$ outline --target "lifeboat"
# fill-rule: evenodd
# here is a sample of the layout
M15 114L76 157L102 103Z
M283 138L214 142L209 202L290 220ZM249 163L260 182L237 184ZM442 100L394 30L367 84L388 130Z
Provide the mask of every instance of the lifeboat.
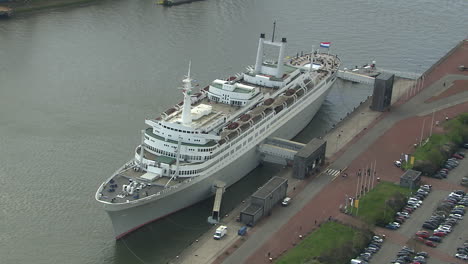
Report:
M203 90L208 91L209 91L209 85L205 87L204 86Z
M227 126L228 129L232 130L236 129L239 125L239 123L235 122L232 123Z
M272 103L273 105L274 99L272 98L270 98L264 101L264 105L270 106Z
M285 94L287 95L285 96L291 96L292 95L297 91L293 89L288 89Z
M169 115L175 112L177 110L174 108L169 108L169 109L165 111L165 114Z
M236 79L238 77L232 76L228 78L227 81L232 81Z
M241 116L240 119L241 121L246 122L252 117L248 114L245 114Z
M296 95L298 96L302 96L304 93L304 89L300 89L296 91Z

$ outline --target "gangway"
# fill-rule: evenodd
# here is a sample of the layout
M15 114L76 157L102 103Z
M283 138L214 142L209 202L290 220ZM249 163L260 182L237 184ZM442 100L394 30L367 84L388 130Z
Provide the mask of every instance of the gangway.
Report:
M224 194L226 184L224 182L218 181L214 184L215 194L215 198L213 208L212 215L208 217L208 222L211 224L215 224L219 223L220 217L220 211L222 198L223 192Z
M294 156L296 155L298 151L302 149L306 145L301 143L283 139L274 137L273 138L269 138L263 143L258 147L260 152L262 153L262 160L266 162L276 163L277 164L286 165L294 160Z
M373 64L369 65L367 64L361 67L356 66L355 68L351 69L344 68L343 70L338 70L337 76L342 79L345 80L357 83L361 83L370 85L374 85L375 77L382 73L394 74L396 76L400 78L409 79L414 80L422 76L420 74L411 72L407 72L385 69L376 66L374 61Z

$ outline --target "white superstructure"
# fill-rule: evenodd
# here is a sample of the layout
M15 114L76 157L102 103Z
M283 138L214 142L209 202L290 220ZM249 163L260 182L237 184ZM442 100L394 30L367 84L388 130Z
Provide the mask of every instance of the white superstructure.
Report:
M303 129L316 113L336 78L336 73L340 63L337 57L329 54L315 53L295 57L285 62L284 57L287 42L284 37L280 42L266 41L261 33L255 67L248 67L247 71L224 80L218 79L194 94L190 70L183 82L184 101L173 106L156 118L145 120L148 128L142 132L142 143L136 148L134 158L120 169L110 178L100 186L96 194L96 199L104 205L112 220L117 238L151 221L181 209L208 197L212 194L212 186L216 180L221 180L229 186L237 181L258 165L259 157L256 146L269 136L277 136L289 139ZM279 47L278 62L263 61L264 44ZM314 64L313 69L306 66Z

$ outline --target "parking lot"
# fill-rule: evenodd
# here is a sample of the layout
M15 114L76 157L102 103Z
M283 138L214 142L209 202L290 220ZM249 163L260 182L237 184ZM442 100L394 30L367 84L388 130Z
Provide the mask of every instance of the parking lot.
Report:
M379 264L390 263L395 260L397 252L405 245L410 247L417 251L424 251L428 252L430 257L426 263L428 264L468 263L468 262L454 258L457 247L461 247L468 237L468 221L466 217L453 227L453 231L445 237L443 239L436 248L431 248L423 244L412 239L417 231L422 230L422 225L432 214L437 205L449 195L451 191L447 190L447 184L450 184L455 189L467 191L467 188L459 185L460 181L468 172L468 165L467 158L460 161L460 165L451 171L446 179L442 180L423 178L423 181L430 182L433 186L432 191L423 202L422 206L413 212L408 220L398 229L394 231L378 229L377 232L381 231L388 234L387 238L380 251L375 254L370 262Z

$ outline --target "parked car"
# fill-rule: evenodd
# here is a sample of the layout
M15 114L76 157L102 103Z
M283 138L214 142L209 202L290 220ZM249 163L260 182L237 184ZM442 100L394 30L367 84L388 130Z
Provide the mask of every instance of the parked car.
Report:
M434 248L437 247L437 244L431 241L426 240L425 243L427 246L434 247Z
M461 254L457 253L456 255L455 253L455 257L463 260L468 260L468 255L464 254Z
M418 231L417 233L416 231L416 236L426 238L428 238L430 235L428 231Z
M282 204L281 202L282 206L288 206L290 203L291 202L291 198L289 197L285 197L282 202Z
M431 236L427 238L427 239L431 241L438 242L440 243L442 240L442 238L438 236Z
M408 218L410 217L410 214L406 212L397 212L396 215L401 217Z
M427 252L421 251L422 252L418 252L414 255L418 256L422 256L426 258L430 257L429 256Z
M460 220L464 219L463 218L463 216L459 214L450 214L449 217L454 218Z
M444 237L447 235L446 233L442 232L435 232L434 231L433 236Z

